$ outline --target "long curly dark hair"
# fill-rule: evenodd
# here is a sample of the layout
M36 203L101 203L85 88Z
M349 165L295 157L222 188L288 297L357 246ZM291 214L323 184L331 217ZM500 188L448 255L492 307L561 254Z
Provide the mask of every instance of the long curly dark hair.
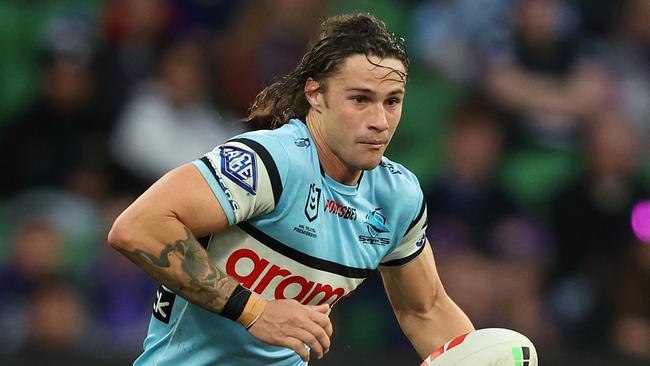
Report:
M326 87L324 83L325 79L336 72L342 63L348 56L359 54L383 58L390 57L401 60L408 74L409 60L404 45L404 39L398 38L393 34L389 33L384 22L369 14L358 13L334 16L327 19L321 24L320 36L311 46L309 50L303 57L296 69L263 90L258 94L245 120L260 128L276 128L284 124L291 118L298 118L304 121L310 106L304 94L304 88L306 81L310 78L321 82L321 91ZM405 82L406 75L401 75Z

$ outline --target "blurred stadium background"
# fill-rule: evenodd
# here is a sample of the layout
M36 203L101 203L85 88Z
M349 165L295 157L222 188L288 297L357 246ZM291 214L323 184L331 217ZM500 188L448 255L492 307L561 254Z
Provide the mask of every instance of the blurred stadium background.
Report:
M650 365L650 247L633 238L628 219L633 204L650 196L650 1L644 0L329 0L114 0L3 0L0 4L0 192L0 364L124 365L138 356L150 314L155 285L134 266L107 247L105 238L113 220L140 192L164 172L194 158L247 127L238 122L259 89L295 66L323 16L351 11L369 11L384 20L394 32L406 38L412 64L402 122L387 155L417 173L429 201L429 235L445 287L479 327L507 327L528 335L538 346L542 365ZM331 354L313 365L417 365L419 360L397 325L376 275L334 310L335 332Z

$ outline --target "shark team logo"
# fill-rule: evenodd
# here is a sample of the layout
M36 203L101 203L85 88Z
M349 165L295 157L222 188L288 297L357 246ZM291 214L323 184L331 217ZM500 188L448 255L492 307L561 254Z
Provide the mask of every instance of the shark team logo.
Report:
M387 225L385 216L380 212L382 208L376 208L367 214L365 223L369 235L359 235L358 240L363 243L374 245L380 245L382 246L390 244L390 239L382 236L382 235L391 232Z
M380 234L387 233L391 231L389 229L386 225L386 218L379 212L382 208L377 208L369 213L366 217L366 221L368 232L372 237L376 237Z
M233 146L224 146L220 148L221 162L221 171L224 176L228 178L251 195L255 195L257 186L257 175L256 158L253 152Z
M309 191L304 211L305 215L310 222L314 221L318 217L320 199L321 193L321 188L317 188L315 184L310 184Z

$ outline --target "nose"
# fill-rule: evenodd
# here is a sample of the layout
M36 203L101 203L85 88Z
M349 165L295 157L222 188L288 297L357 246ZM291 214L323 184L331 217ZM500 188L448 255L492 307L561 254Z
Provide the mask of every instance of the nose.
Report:
M376 103L372 109L371 115L369 119L369 128L381 132L388 129L389 125L388 120L387 113L383 106L384 105L380 103Z

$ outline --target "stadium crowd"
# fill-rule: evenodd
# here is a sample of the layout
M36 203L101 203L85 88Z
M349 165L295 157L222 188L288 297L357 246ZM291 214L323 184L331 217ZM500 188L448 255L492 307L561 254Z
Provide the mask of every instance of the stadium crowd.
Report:
M106 244L107 233L116 216L151 183L170 169L194 159L238 133L255 128L240 121L259 89L294 68L324 16L351 11L369 11L385 21L391 30L407 39L412 64L402 122L387 154L417 174L428 201L428 234L445 288L478 327L508 327L528 335L538 347L541 359L550 358L557 366L588 358L593 366L650 363L650 247L634 237L629 225L632 205L650 197L650 11L648 0L380 0L262 0L240 1L164 0L91 0L29 1L7 0L0 3L0 166L4 177L0 182L0 360L20 362L68 359L70 363L121 364L138 355L149 321L156 283ZM341 302L332 314L335 332L331 354L313 364L353 363L381 365L418 364L417 357L391 315L378 275L373 275L352 297Z

